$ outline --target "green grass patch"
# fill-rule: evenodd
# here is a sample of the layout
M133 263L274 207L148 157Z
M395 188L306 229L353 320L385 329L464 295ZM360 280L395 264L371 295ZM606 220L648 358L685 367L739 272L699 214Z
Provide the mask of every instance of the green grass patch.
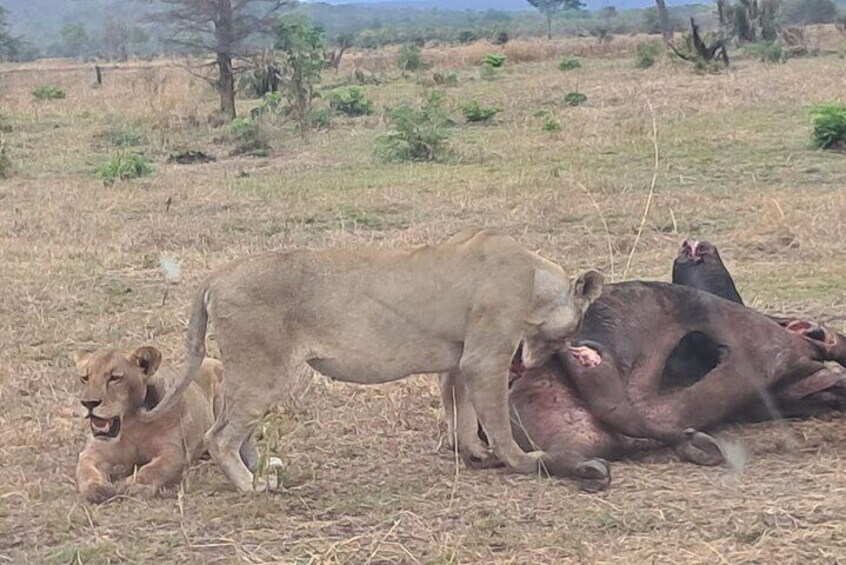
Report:
M128 180L148 176L154 172L154 168L148 158L142 154L130 151L120 151L111 157L104 163L95 170L95 176L103 181L107 184L111 184L118 180Z
M814 146L821 149L827 149L846 150L846 105L831 103L814 107L811 111L813 129L812 134L812 141Z
M31 92L33 98L39 101L62 99L66 99L66 93L63 89L53 86L43 86L35 89Z

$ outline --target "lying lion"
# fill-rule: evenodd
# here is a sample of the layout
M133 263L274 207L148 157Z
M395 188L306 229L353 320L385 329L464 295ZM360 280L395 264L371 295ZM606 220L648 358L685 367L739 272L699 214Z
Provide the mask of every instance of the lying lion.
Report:
M188 467L204 453L203 436L212 425L218 407L223 368L219 360L204 358L194 381L180 398L155 422L147 423L139 421L138 412L142 407L149 409L156 405L166 389L166 377L157 372L161 361L161 354L155 347L141 347L128 356L113 350L75 353L75 358L83 388L80 397L81 404L87 409L91 435L79 457L76 474L79 493L90 502L102 502L119 493L142 496L152 496L161 489L178 483ZM117 486L112 481L123 479Z
M141 417L155 423L173 408L205 358L205 335L211 319L226 368L225 405L207 437L208 452L241 491L263 490L238 454L259 419L284 396L300 366L306 363L322 374L341 381L363 384L388 382L418 373L452 373L464 394L457 395L456 408L461 423L478 418L491 441L495 457L516 472L536 472L541 453L524 454L512 436L507 404L509 366L519 343L523 341L523 362L530 367L543 363L556 345L577 331L586 308L601 294L602 275L590 270L573 284L561 267L523 248L509 236L486 230L460 233L444 243L400 249L361 249L305 250L271 253L235 262L208 278L196 295L187 334L188 367L178 382L156 408ZM469 434L469 426L458 424L459 442Z

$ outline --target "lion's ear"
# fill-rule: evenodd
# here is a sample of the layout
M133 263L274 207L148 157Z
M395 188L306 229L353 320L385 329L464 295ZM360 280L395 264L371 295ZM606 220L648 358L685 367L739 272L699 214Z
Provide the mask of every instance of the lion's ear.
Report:
M75 364L78 369L82 369L87 362L90 357L93 353L93 351L82 350L74 352L73 357Z
M157 348L150 346L139 347L131 356L129 360L140 367L145 375L149 377L155 373L159 366L162 358L161 352Z
M583 299L589 304L593 303L601 294L604 286L604 276L596 270L589 270L581 275L574 284L574 292L577 299Z

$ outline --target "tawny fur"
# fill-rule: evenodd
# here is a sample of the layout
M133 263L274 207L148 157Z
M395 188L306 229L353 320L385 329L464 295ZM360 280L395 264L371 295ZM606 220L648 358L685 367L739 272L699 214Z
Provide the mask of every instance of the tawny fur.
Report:
M456 407L461 418L466 412L475 422L476 414L490 438L494 454L513 471L534 472L541 453L524 454L512 437L507 406L507 372L519 342L524 341L524 360L529 366L540 364L552 353L551 347L576 332L586 309L602 290L602 275L591 270L573 284L561 267L521 247L511 237L487 230L464 232L439 245L394 249L345 249L272 253L238 261L212 275L200 289L195 300L187 335L188 367L180 382L145 419L155 420L175 402L204 358L207 323L212 322L227 374L224 384L225 406L206 438L210 454L240 491L261 489L238 456L239 446L249 437L258 420L282 398L299 368L304 362L330 378L353 383L384 383L419 373L454 373L466 393Z
M79 457L76 474L79 493L90 502L103 502L119 493L142 496L156 495L161 489L179 483L188 467L204 452L203 436L213 424L223 373L222 363L214 359L204 358L195 379L175 403L154 422L142 422L138 417L138 411L152 400L163 396L168 384L168 377L157 371L162 356L154 347L143 347L128 356L113 350L77 353L75 357L82 386L80 397L81 402L101 402L88 414L107 420L120 418L120 432L115 438L95 437L93 425L86 444Z

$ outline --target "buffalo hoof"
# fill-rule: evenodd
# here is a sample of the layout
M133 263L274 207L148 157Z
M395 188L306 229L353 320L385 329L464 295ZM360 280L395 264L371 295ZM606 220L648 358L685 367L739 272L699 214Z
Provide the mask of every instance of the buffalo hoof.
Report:
M724 454L714 438L709 435L702 432L698 432L692 429L685 430L686 440L676 447L676 451L682 459L703 466L714 466L724 464L726 460Z
M580 489L586 492L593 493L605 490L609 487L611 480L611 475L609 463L603 459L595 458L578 463L576 467L576 478L579 484Z
M491 452L484 456L480 456L479 454L470 454L462 453L459 448L459 453L466 466L471 469L478 469L476 470L489 469L502 467L505 465Z

